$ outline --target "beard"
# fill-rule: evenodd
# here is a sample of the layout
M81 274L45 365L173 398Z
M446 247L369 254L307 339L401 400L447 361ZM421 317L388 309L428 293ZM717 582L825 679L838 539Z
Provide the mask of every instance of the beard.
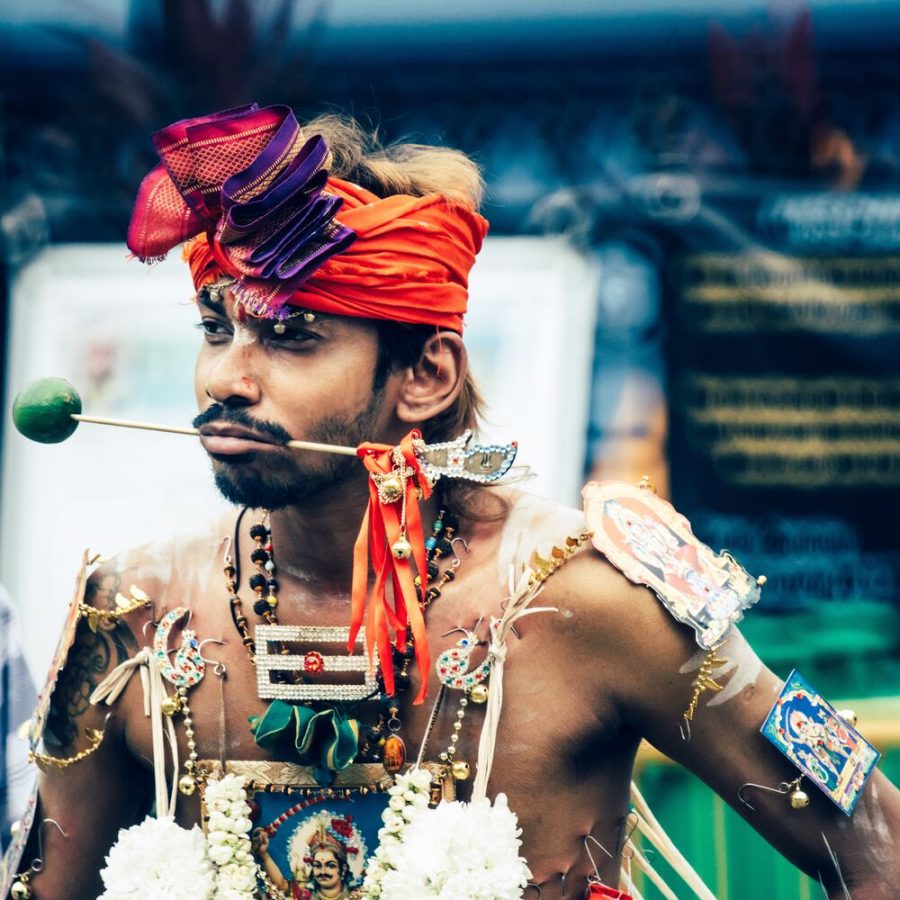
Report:
M216 486L225 499L236 505L272 511L301 504L320 495L361 470L357 458L343 455L288 449L283 452L261 451L226 457L212 455L212 469ZM355 416L335 414L321 419L302 439L314 442L355 447L372 437L376 424L383 391L377 391L364 411ZM214 422L238 425L269 436L282 444L292 438L285 429L277 423L254 419L242 409L214 403L195 418L192 423L195 428ZM308 454L318 458L315 465L304 464L297 458Z

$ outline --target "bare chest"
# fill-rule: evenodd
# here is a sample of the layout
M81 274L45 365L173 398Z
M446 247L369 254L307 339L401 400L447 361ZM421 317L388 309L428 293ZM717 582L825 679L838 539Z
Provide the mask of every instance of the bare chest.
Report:
M572 641L575 630L559 611L533 615L509 641L503 676L503 704L494 750L489 796L504 792L523 829L523 852L545 897L580 896L590 868L584 846L585 835L591 834L614 853L626 812L630 771L636 742L620 733L611 704L589 655ZM475 773L485 714L484 696L497 688L494 672L482 682L483 690L465 692L442 684L438 670L454 651L463 672L478 672L484 661L485 646L460 646L459 642L475 633L481 639L487 638L489 617L499 615L505 593L493 568L476 562L428 608L426 621L432 661L428 677L428 698L419 706L412 703L420 674L411 669L411 689L398 693L390 731L402 740L408 763L417 759L456 762L458 796L467 800ZM183 716L175 719L182 762L194 748L200 760L272 760L279 756L257 744L249 720L266 712L270 701L259 696L258 671L235 629L224 589L188 592L172 590L165 604L169 609L177 603L194 609L191 624L209 662L202 682L188 692L194 747L189 749ZM282 623L308 630L304 658L327 660L344 655L340 646L315 640L315 629L345 629L349 614L345 603L296 602L286 595L279 608ZM153 757L151 731L136 680L126 696L127 738L132 753L149 764ZM385 707L377 701L346 703L346 714L357 721L363 736L384 719ZM180 798L178 815L186 822L200 819L199 799L195 796ZM358 683L365 674L334 672L334 683ZM252 631L255 619L248 608L246 612Z

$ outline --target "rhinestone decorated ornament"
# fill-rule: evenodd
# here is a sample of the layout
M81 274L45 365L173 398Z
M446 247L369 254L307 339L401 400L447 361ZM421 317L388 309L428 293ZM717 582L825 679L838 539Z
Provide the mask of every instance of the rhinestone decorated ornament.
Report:
M424 476L433 484L441 477L470 481L476 483L487 484L496 482L508 472L514 461L517 453L517 442L483 445L472 442L473 432L467 429L461 436L451 441L426 445L422 440L415 441L413 446Z
M169 659L170 651L168 645L171 630L177 622L189 613L188 608L178 607L165 615L157 627L153 643L153 651L158 660L162 676L177 688L190 688L199 684L205 674L205 662L200 654L199 643L193 630L183 629L181 644L175 653L174 662Z
M469 671L469 660L474 648L481 643L475 633L466 631L463 637L457 641L455 646L446 650L439 655L436 665L437 674L441 684L456 690L470 691L474 687L484 682L490 676L491 662L490 656L473 669ZM498 621L492 619L491 628L492 634L495 633Z

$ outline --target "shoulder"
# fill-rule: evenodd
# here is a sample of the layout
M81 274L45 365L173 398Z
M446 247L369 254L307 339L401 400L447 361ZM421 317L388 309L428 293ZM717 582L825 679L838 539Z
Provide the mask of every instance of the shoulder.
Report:
M683 630L687 636L691 631L678 624L656 594L641 581L622 573L630 568L619 559L616 566L596 547L604 545L596 538L597 521L592 517L588 522L583 511L531 494L509 491L505 497L509 511L502 525L497 557L500 569L508 573L511 566L517 574L527 565L540 573L549 561L552 573L545 581L539 604L558 606L565 621L581 632L586 628L591 632L624 645L626 636L653 634L662 640L664 632L675 633L678 643ZM572 538L580 539L576 550L572 544Z
M65 625L51 672L50 701L46 738L54 745L70 747L78 737L81 719L89 711L91 694L111 671L134 656L145 643L145 628L174 605L190 605L202 599L204 582L222 571L216 555L222 551L228 520L222 519L178 536L126 551L99 563L81 585ZM61 667L60 675L56 677L56 665Z
M656 620L662 607L657 597L645 586L632 582L587 541L583 548L561 566L547 579L543 593L542 606L548 603L558 604L571 615L605 630L623 628L629 623L636 625L642 620Z
M164 539L151 542L122 552L100 563L88 577L84 602L98 609L108 611L116 609L118 595L128 599L136 593L149 597L155 610L161 608L173 592L186 599L198 594L202 588L210 570L221 572L221 567L218 563L228 548L228 540L233 530L236 513L231 511L216 519Z
M528 564L535 553L545 555L551 552L553 547L565 543L566 538L581 534L585 531L584 514L579 510L535 494L507 489L491 492L493 503L502 513L489 519L495 532L497 564L504 583L508 580L506 573L511 565L517 572Z

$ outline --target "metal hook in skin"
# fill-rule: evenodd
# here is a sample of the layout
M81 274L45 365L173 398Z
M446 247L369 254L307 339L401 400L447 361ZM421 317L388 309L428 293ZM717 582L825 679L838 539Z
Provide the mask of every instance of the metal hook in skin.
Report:
M38 844L38 856L34 859L29 867L30 872L36 874L41 872L44 866L43 855L43 840L42 831L45 825L49 823L53 824L58 830L64 839L68 839L68 835L59 823L54 819L48 817L42 820L39 826L37 838Z
M461 626L457 626L441 634L441 637L445 637L450 635L458 631L465 633L469 633L466 629Z
M220 639L208 638L200 642L198 646L198 651L202 660L206 663L213 666L213 673L219 677L224 677L227 671L225 663L221 661L206 658L202 654L202 649L205 643L211 642L221 646L227 645L227 641Z
M525 891L526 892L530 889L535 889L538 893L537 900L542 900L542 888L537 884L533 882L529 882L526 886ZM523 900L524 900L524 893L523 895Z
M202 649L205 644L211 642L221 646L227 645L227 642L222 639L208 638L201 641L198 646L198 650L201 654L201 658L208 663L214 664L218 661L207 659L202 656Z
M145 622L142 627L142 633L145 640L147 636L147 630L148 626L152 626L153 628L157 628L160 622L158 622L151 618L151 619Z
M477 621L474 627L471 630L462 626L457 626L443 633L440 637L446 637L458 631L460 631L467 635L472 635L475 639L476 643L480 645L486 642L478 638L477 631L484 619L482 615Z
M781 795L788 794L795 785L799 784L799 778L792 783L783 782L776 788L755 783L744 783L738 789L737 793L739 801L752 810L756 811L754 806L747 801L743 796L743 791L748 788L753 788Z
M224 542L224 561L225 565L230 565L232 562L231 552L232 538L230 535L227 535L223 538Z
M459 536L454 538L450 541L451 551L454 560L451 563L451 567L455 569L461 565L461 560L456 551L455 544L460 541L467 553L471 552L465 537Z
M588 842L591 841L611 859L613 859L612 855L593 835L587 834L584 839L583 844L597 879L602 883L602 879L599 873L599 869L591 852Z
M620 837L617 847L617 851L620 851L623 859L630 859L634 856L633 849L627 844L639 823L639 817L636 812L632 811L626 816L625 823L626 830Z

